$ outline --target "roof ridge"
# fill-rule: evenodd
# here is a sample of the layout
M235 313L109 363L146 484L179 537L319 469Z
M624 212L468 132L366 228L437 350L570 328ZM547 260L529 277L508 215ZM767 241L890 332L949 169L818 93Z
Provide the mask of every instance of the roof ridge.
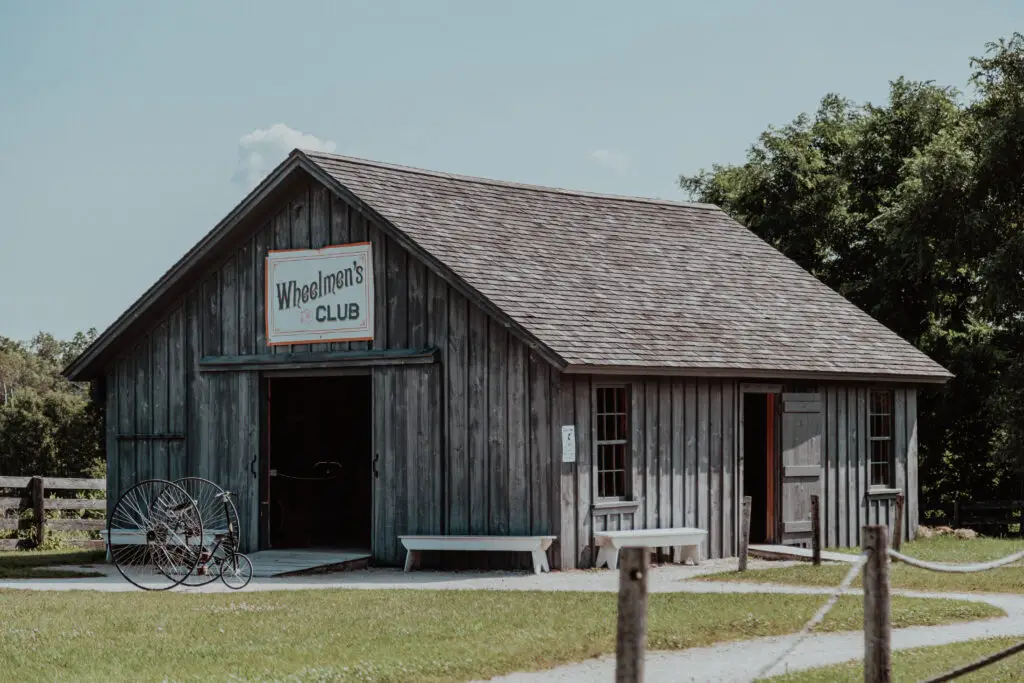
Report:
M292 153L298 152L308 157L326 159L420 175L472 183L547 193L601 199L714 211L722 211L720 207L713 204L641 197L637 196L600 193L549 186L538 185L451 173L373 160L299 148L295 148Z

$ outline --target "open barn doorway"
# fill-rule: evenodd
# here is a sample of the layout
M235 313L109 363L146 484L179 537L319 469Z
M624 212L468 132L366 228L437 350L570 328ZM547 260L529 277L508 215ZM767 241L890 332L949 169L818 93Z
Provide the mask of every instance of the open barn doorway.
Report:
M275 549L313 548L370 549L371 539L372 503L371 459L372 443L372 408L370 375L357 375L272 378L267 383L267 438L264 468L265 537L263 547Z
M750 544L775 542L777 524L776 509L778 468L776 462L775 431L775 394L763 393L743 393L743 400L743 487L744 495L752 498L750 526Z

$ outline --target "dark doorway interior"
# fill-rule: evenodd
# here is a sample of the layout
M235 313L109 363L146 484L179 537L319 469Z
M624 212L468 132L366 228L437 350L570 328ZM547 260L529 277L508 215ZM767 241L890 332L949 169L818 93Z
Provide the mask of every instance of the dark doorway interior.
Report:
M769 463L768 394L748 393L744 396L743 416L744 478L743 485L744 495L752 496L752 504L750 524L750 543L764 543L769 541Z
M372 502L371 488L372 412L370 376L360 375L301 378L273 379L269 382L269 423L270 429L268 486L269 514L269 547L274 548L299 548L324 547L369 549L370 545Z

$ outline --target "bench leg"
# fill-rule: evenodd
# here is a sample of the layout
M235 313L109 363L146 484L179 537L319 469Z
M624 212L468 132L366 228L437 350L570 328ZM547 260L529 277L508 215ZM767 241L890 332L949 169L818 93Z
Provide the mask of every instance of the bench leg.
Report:
M531 551L534 573L538 575L543 572L550 572L550 568L548 562L546 552L541 550L534 550L536 551Z
M605 545L600 547L595 565L595 568L600 568L603 564L607 564L608 568L612 570L617 569L618 549L610 545Z
M696 545L692 546L683 546L682 550L680 563L685 565L688 559L692 560L694 566L699 565L699 546Z
M407 554L404 569L405 572L409 572L418 565L420 557L420 551L407 550Z

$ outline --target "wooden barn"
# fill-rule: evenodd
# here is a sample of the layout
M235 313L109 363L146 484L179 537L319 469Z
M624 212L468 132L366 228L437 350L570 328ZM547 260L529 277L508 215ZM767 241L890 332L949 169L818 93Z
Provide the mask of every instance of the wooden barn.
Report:
M593 194L459 176L296 150L128 309L65 371L70 380L89 381L104 412L110 505L131 484L150 477L206 476L236 493L245 549L363 547L378 564L401 564L400 534L555 535L546 559L561 569L593 565L595 532L692 526L707 530L703 557L736 555L742 495L753 496L751 541L803 545L810 536L809 496L819 493L825 544L858 545L861 524L891 522L896 494L905 493L910 538L917 522L917 390L923 383L943 383L948 372L713 206Z

